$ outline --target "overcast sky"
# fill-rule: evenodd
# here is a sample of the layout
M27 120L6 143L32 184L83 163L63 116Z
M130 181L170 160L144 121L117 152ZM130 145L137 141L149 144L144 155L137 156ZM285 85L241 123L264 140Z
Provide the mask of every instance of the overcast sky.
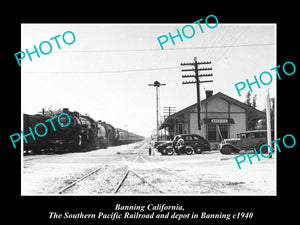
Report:
M276 66L276 26L272 24L220 24L214 29L209 29L203 24L204 33L200 32L198 25L195 25L195 36L190 39L183 38L183 43L178 38L174 39L176 44L172 45L171 41L164 45L165 50L161 50L156 37L170 33L175 35L177 27L180 31L185 24L21 24L21 51L27 48L30 52L34 50L33 45L39 46L42 41L50 41L54 50L48 55L40 54L40 59L33 53L31 62L27 57L22 62L22 113L34 114L40 111L44 107L62 108L66 107L73 111L77 111L83 114L88 113L93 119L106 121L116 127L126 129L145 136L149 136L152 130L156 128L155 88L147 85L157 80L167 85L160 88L160 101L161 115L163 115L162 107L171 106L176 107L177 111L197 102L195 85L182 85L182 81L193 80L187 78L183 80L180 63L185 62L192 62L195 56L201 61L211 61L213 70L206 72L213 73L213 77L201 78L205 80L213 79L212 83L201 83L201 98L205 98L205 90L212 90L216 93L221 92L243 102L245 101L246 90L242 92L242 97L238 96L234 84L247 79L254 81L253 77ZM253 93L257 95L258 109L262 110L265 106L266 89L270 88L271 97L275 96L276 87L274 79L271 85L260 87L253 86ZM55 41L49 39L55 36L61 35L66 31L72 31L76 37L76 41L71 45L67 45L58 37L61 49L57 49ZM276 73L272 72L274 78Z

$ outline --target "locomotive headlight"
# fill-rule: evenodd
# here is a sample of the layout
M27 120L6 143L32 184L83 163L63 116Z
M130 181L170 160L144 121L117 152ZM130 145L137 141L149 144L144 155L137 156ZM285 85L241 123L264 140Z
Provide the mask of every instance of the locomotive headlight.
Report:
M57 131L62 135L66 135L70 133L74 129L72 129L69 127L68 127L71 123L71 118L68 114L64 113L63 113L59 115L57 119L58 125L59 123L58 129Z
M70 116L66 113L61 113L58 117L57 122L58 120L59 125L62 127L66 127L70 125L71 124L71 120Z
M67 124L69 123L69 121L66 117L62 117L60 120L60 122L64 127L68 125Z

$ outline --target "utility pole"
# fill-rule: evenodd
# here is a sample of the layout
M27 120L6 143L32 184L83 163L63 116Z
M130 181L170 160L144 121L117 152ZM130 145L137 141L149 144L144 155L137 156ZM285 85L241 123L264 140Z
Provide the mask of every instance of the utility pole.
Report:
M184 72L191 71L196 73L193 75L182 75L182 78L188 78L192 77L195 78L195 81L192 81L182 82L182 84L196 84L197 94L197 112L198 128L198 132L200 135L201 125L201 118L200 113L201 109L200 100L201 102L200 93L200 83L213 82L212 80L202 81L200 81L200 77L203 77L212 76L212 74L205 74L199 75L199 71L213 70L211 69L213 68L198 68L198 65L209 64L211 64L211 62L197 62L197 57L194 57L194 62L192 63L181 63L181 66L185 66L187 65L191 66L191 65L195 67L192 69L183 69L180 71Z
M267 142L270 147L271 145L271 124L270 107L270 102L269 89L267 89L266 106L266 110L267 126ZM269 158L272 158L272 154L274 153L269 153L271 154Z
M169 106L167 107L163 107L164 113L164 120L169 116L174 113L176 112L176 107L173 107ZM167 139L166 130L166 128L164 128L165 134L164 133L165 139L165 140ZM170 136L169 130L168 128L168 133Z
M152 84L148 84L148 86L152 86L156 87L156 118L157 122L156 120L157 124L155 125L157 125L156 129L157 135L157 141L159 141L159 100L158 89L160 86L164 86L167 84L163 84L158 81L156 81Z
M173 107L169 106L167 107L163 107L164 111L164 115L165 113L168 117L169 116L175 112L176 112L176 107Z

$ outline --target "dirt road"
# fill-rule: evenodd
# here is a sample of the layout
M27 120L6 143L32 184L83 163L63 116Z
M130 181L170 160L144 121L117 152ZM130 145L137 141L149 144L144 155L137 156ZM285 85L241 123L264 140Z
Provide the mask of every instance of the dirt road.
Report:
M242 164L242 169L239 170L234 159L235 155L222 155L219 151L205 152L203 154L163 156L159 153L153 156L148 155L147 143L134 143L134 144L112 147L105 149L99 149L87 152L72 153L43 155L28 155L23 157L22 195L127 195L239 195L276 195L276 158L258 160L252 157L253 164L251 166L248 161Z

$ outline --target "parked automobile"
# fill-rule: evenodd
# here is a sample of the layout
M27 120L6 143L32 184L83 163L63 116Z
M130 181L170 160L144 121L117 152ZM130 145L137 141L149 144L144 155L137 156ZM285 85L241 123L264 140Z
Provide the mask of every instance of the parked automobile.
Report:
M196 154L200 154L204 151L209 151L211 150L209 142L201 136L196 134L182 134L180 135L176 135L173 140L159 145L157 146L157 150L163 154L164 155L172 155L174 152L181 153L185 152L187 154L192 154L194 151ZM184 140L184 145L185 145L184 149L181 149L181 151L177 151L180 149L176 148L176 144L180 137ZM173 152L171 150L172 148ZM190 151L193 150L193 152Z
M168 142L161 143L156 146L156 150L162 154L163 155L173 155L174 152L172 148L172 145L173 142L171 141L166 141ZM171 148L167 148L170 147L171 147Z
M190 146L185 144L180 144L177 142L174 147L172 144L172 146L168 146L167 148L167 152L171 152L175 153L174 152L178 154L178 155L181 154L185 154L190 155L194 153L194 149Z
M262 145L267 143L267 130L255 130L251 131L247 131L237 134L237 138L229 139L225 139L221 142L220 147L220 152L223 154L239 153L240 150L246 150L246 151L255 149L259 150L261 146ZM262 148L262 153L267 153L268 149L266 148Z

